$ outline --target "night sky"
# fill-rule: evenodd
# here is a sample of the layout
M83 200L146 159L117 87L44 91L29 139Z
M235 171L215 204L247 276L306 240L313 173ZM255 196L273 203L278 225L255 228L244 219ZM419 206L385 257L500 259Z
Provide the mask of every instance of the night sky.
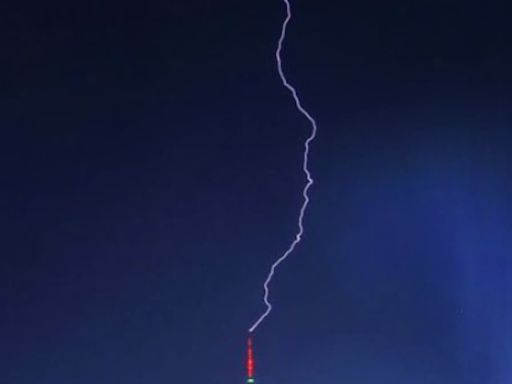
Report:
M66 1L5 0L0 3L0 240L0 384L219 384L244 382L244 359L247 329L263 311L262 285L271 263L285 250L294 236L304 177L300 168L303 141L309 132L308 122L297 112L275 69L274 51L285 9L281 0L244 1L228 0ZM320 125L310 156L315 180L303 243L281 268L272 286L273 313L255 333L256 383L337 384L510 384L512 378L512 26L506 1L294 0L294 16L284 50L285 70Z

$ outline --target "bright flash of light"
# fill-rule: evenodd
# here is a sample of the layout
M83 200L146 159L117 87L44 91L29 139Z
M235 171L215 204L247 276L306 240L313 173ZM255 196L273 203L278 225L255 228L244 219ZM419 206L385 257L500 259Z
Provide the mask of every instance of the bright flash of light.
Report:
M282 25L281 32L275 54L277 65L277 69L282 82L283 86L287 88L291 94L298 110L311 124L311 131L304 143L304 148L302 168L307 180L307 182L303 189L303 201L297 223L298 230L293 241L285 252L272 264L268 275L264 283L264 302L266 306L266 310L256 321L250 328L249 332L254 332L257 328L270 313L272 310L272 305L269 299L269 286L275 273L276 269L295 249L297 245L301 242L304 231L303 220L310 201L308 192L314 182L309 167L309 162L310 144L315 139L317 132L317 124L315 120L303 106L296 90L292 84L287 79L283 70L282 61L282 51L284 42L286 38L287 28L289 23L292 18L292 12L289 0L283 0L286 6L287 15Z

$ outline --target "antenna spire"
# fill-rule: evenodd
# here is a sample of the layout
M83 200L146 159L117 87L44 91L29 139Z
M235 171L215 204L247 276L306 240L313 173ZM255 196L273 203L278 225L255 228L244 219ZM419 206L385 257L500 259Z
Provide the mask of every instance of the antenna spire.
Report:
M247 351L247 384L251 384L255 383L254 372L255 367L254 364L254 358L253 347L252 338L250 337L248 338Z

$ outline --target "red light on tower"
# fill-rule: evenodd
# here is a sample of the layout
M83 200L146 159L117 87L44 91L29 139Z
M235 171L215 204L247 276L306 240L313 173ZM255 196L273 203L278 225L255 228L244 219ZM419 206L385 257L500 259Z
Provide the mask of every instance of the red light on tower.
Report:
M254 374L254 370L255 368L254 363L254 359L253 346L251 337L248 338L247 357L247 383L250 384L255 383Z

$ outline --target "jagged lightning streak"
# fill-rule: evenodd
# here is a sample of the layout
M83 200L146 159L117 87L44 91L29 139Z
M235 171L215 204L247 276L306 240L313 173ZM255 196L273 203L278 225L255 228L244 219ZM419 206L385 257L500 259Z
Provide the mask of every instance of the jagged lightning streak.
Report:
M277 63L277 69L283 85L289 90L299 111L311 124L311 131L304 144L303 165L303 171L306 177L307 182L303 190L303 196L304 200L300 210L298 221L298 231L293 241L283 255L272 264L270 271L264 285L264 302L266 306L266 310L249 329L250 334L256 330L256 329L269 314L272 310L272 305L269 300L269 285L275 273L276 269L294 250L301 241L304 231L303 222L305 213L310 201L308 193L314 182L309 169L309 155L311 142L315 139L317 131L317 124L315 120L302 105L299 97L295 88L290 84L285 75L282 66L282 59L281 55L284 42L286 38L287 28L292 17L291 6L289 0L283 0L286 6L286 17L283 23L275 55Z

